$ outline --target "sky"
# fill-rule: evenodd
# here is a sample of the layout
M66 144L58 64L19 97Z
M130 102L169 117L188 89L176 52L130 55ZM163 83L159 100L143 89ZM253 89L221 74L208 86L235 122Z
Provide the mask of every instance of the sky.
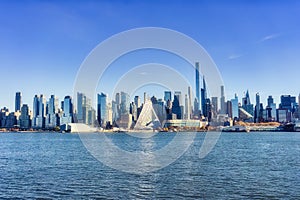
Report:
M298 96L300 90L299 86L300 62L300 1L229 1L171 1L163 0L145 1L131 0L117 1L29 1L1 0L0 5L0 58L1 80L0 107L8 107L14 111L14 102L15 92L21 91L23 95L23 102L32 106L33 96L37 94L44 94L48 99L51 94L55 94L62 100L64 96L72 94L75 78L82 62L97 45L114 34L134 28L149 27L162 27L182 32L195 40L204 47L216 64L224 81L227 99L232 99L236 92L241 99L248 88L253 103L255 99L255 93L259 91L263 104L269 95L273 95L277 104L281 94L289 94Z

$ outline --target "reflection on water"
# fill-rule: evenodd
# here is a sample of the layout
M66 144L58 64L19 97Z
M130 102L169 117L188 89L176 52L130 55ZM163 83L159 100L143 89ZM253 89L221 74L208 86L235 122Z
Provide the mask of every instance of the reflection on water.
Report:
M299 176L300 156L300 133L222 133L215 148L203 159L199 159L199 150L205 136L202 132L197 134L195 140L185 154L170 165L157 171L137 174L127 173L110 168L95 159L84 147L78 135L72 134L42 133L0 133L0 199L11 198L25 198L29 199L42 198L53 198L72 199L76 198L91 199L99 198L110 199L152 199L156 198L209 199L299 199L300 195ZM138 159L140 164L141 171L145 168L159 164L160 160L154 152L161 149L176 137L174 133L168 134L158 134L154 137L141 139L122 134L114 134L108 135L108 139L122 149L130 152L143 151L145 155L136 159L118 162L122 164L126 163L130 165ZM115 163L114 152L104 151L105 156ZM97 145L99 134L88 137ZM178 144L189 144L188 137L182 136L183 142ZM176 148L169 151L176 151Z

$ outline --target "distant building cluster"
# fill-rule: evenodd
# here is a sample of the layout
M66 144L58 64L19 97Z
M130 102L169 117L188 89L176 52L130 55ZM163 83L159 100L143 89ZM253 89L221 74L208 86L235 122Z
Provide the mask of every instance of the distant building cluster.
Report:
M48 99L43 95L35 95L33 99L33 106L31 111L28 104L22 104L22 96L21 92L17 92L15 98L15 108L14 112L10 112L8 108L2 108L0 114L0 127L8 129L17 128L24 130L35 129L56 130L61 126L70 123L81 123L96 127L101 127L105 129L110 129L113 127L121 127L126 129L133 128L140 116L146 101L151 101L153 110L161 123L164 122L169 126L186 126L203 121L213 125L232 125L232 121L239 121L259 123L262 122L277 122L284 123L291 122L300 118L300 94L296 103L296 96L286 95L282 95L278 107L271 96L268 97L266 107L262 103L258 92L255 97L255 104L251 104L248 90L240 103L237 95L232 99L226 101L225 96L224 86L220 86L220 99L217 97L208 98L205 77L200 75L199 63L195 63L195 97L192 97L192 87L187 87L187 93L183 95L181 91L164 91L164 97L159 99L154 96L150 98L144 92L143 103L140 96L135 96L132 102L130 97L127 93L123 92L116 93L113 100L109 100L108 96L103 93L97 94L97 102L96 109L91 105L91 99L82 93L78 92L77 97L76 108L70 96L65 96L64 100L60 102L54 94Z

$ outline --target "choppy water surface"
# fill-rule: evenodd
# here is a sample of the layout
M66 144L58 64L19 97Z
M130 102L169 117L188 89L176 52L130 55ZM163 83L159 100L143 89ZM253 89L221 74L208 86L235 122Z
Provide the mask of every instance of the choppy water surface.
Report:
M88 153L77 134L41 133L0 133L0 199L22 198L65 199L94 199L98 198L113 199L151 199L155 198L194 199L274 199L282 198L291 199L300 199L300 133L222 133L218 143L210 154L203 159L199 159L199 149L204 137L204 133L198 133L192 145L185 154L172 164L167 167L157 171L140 175L124 173L110 168L104 165ZM140 150L140 143L145 143L149 138L135 138L122 133L109 135L113 142L121 148L131 151ZM157 134L152 141L151 148L160 148L174 137L173 133Z

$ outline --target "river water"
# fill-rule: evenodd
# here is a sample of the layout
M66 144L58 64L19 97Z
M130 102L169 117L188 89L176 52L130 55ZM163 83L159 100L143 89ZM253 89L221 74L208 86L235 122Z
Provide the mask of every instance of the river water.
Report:
M254 133L222 133L214 149L204 159L199 159L198 153L205 134L197 133L193 143L183 155L173 163L164 168L153 172L138 174L127 173L113 169L103 164L92 156L82 143L78 134L44 133L0 133L0 199L79 199L155 199L160 198L165 199L169 198L174 199L300 199L300 133L281 133L258 132ZM141 140L147 140L147 138L136 138L123 133L108 134L108 138L121 148L131 151L139 151L137 143ZM176 133L160 133L155 136L154 145L157 149L170 142Z

